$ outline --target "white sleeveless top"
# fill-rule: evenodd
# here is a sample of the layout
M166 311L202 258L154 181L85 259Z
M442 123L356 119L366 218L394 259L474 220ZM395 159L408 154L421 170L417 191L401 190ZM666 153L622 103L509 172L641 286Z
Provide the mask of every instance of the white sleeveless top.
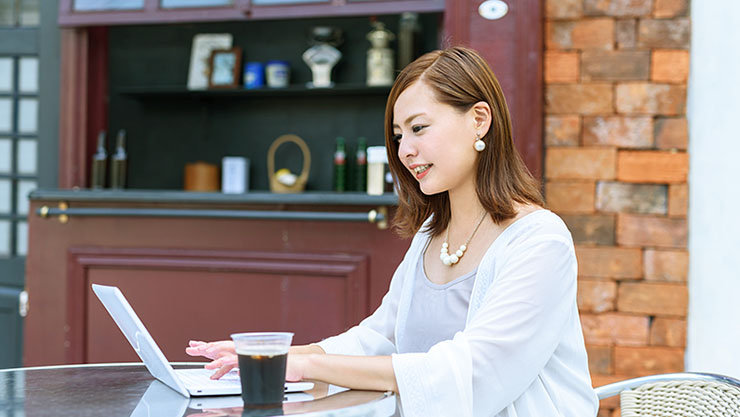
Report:
M456 333L464 329L477 269L463 275L446 284L434 284L428 278L424 270L424 256L420 256L413 273L414 289L406 324L405 337L399 341L397 348L399 353L427 352L434 345L445 340L451 340Z

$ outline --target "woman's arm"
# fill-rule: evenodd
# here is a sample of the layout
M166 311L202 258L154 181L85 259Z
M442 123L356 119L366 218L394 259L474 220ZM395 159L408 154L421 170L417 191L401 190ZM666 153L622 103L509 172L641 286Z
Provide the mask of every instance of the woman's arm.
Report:
M288 365L286 375L287 381L315 380L353 389L359 389L381 391L391 391L398 392L395 375L392 364L391 356L357 356L314 354L295 354L291 353L288 357Z

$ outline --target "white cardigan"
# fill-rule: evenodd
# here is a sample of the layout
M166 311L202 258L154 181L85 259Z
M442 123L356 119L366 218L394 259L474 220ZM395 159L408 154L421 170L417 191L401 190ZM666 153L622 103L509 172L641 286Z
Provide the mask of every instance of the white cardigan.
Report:
M586 353L576 302L577 264L571 235L559 217L547 210L538 210L514 222L493 242L480 262L470 302L465 328L452 339L440 342L425 353L396 353L396 341L403 339L407 314L413 298L413 271L430 235L418 232L391 281L389 290L378 309L358 325L341 334L317 343L328 353L351 355L391 355L405 417L492 417L550 417L559 416L592 417L597 414L598 400L591 386Z

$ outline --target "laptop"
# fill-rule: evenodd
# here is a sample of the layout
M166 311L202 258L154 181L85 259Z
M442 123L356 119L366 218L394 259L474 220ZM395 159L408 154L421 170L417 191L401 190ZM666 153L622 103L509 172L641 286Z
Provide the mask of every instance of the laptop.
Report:
M234 369L219 380L211 380L210 375L214 372L203 368L195 369L173 369L122 293L117 287L92 284L92 289L123 333L128 341L141 359L151 375L185 397L198 396L237 395L241 393L241 384L237 373ZM286 392L301 392L313 388L313 383L307 382L292 382L284 384Z

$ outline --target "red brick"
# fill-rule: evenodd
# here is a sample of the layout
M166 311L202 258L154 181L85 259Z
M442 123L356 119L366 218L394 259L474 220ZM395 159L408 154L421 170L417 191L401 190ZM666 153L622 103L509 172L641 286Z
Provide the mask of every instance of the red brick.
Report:
M586 345L587 354L588 358L589 370L595 373L608 374L612 373L613 367L613 347L609 346Z
M616 22L616 34L615 34L617 46L620 49L630 49L636 47L637 29L637 23L636 19L621 19Z
M546 202L549 208L554 211L560 213L592 213L594 210L594 197L595 183L591 181L589 182L559 182L547 181L545 189Z
M641 19L638 25L638 47L643 48L665 48L688 49L690 42L690 23L688 18L678 18L674 19Z
M617 218L617 241L620 245L629 246L638 246L672 248L685 248L687 244L688 225L686 219L669 218L632 214L619 214Z
M686 317L688 299L688 290L686 285L679 284L637 282L621 282L618 287L617 308L619 312L653 315Z
M586 19L578 21L573 28L572 37L573 47L577 49L613 49L614 44L615 24L614 19L602 18L595 19Z
M613 88L611 84L596 83L592 84L555 84L546 86L545 107L546 114L606 114L613 113Z
M686 217L688 210L688 185L684 184L674 184L669 187L668 196L668 215L678 217Z
M617 180L627 182L650 183L685 183L688 177L689 161L688 153L682 152L647 151L619 151L617 158Z
M571 233L576 244L590 244L610 246L615 244L615 220L614 216L608 215L573 215L563 214L561 216Z
M688 12L688 6L689 0L655 0L653 11L653 16L657 18L670 18L680 16L686 16Z
M581 322L584 334L584 339L587 344L629 346L646 346L649 340L649 317L613 313L607 313L598 315L588 314L580 314Z
M684 370L684 351L682 348L662 347L625 347L617 346L615 349L615 372L619 374L627 374L644 376L649 375L666 373L681 372Z
M583 13L583 4L582 0L546 0L545 5L545 16L552 19L575 18L581 17Z
M682 85L668 84L634 83L625 83L617 85L616 90L616 108L618 113L629 114L646 114L677 115L684 114L686 109L686 87Z
M579 276L602 278L623 279L636 279L642 277L642 250L635 248L605 247L589 247L577 245L576 249L579 271Z
M632 184L616 182L599 182L596 191L596 209L601 212L622 212L652 214L666 214L667 210L667 187L664 185L642 184Z
M671 319L658 317L653 320L650 331L650 344L657 346L685 347L686 341L686 335L687 325L686 320L680 319Z
M679 250L659 250L647 249L644 254L644 263L645 279L649 281L659 281L684 283L687 281L689 261L688 251Z
M656 146L660 149L671 149L686 150L688 141L688 124L686 118L656 118L654 125L654 134Z
M615 24L613 19L605 18L598 18L594 19L587 19L575 21L547 21L545 27L545 37L546 49L613 49L614 43Z
M650 14L652 10L652 0L584 0L584 14L592 16L646 16Z
M577 299L579 311L586 312L601 313L614 310L617 291L617 283L612 281L596 281L581 279L578 283L578 290Z
M584 117L583 134L583 143L587 146L594 146L607 145L616 146L624 148L649 148L653 146L653 120L650 116L628 117L613 116L609 117L598 116L596 117Z
M569 83L577 82L579 78L579 57L577 52L569 52L547 51L545 54L545 60L544 77L546 83Z
M677 83L686 83L688 79L689 69L689 52L685 50L654 50L652 53L652 64L650 74L650 79L654 82Z
M575 115L557 116L548 115L545 119L545 140L546 146L576 146L579 144L580 130L580 116Z
M592 51L584 51L581 58L581 68L582 80L587 81L614 81L637 80L648 80L650 69L650 53L647 51L604 51L594 50Z
M550 148L546 154L545 169L546 177L552 179L613 179L615 175L616 157L616 150L612 148Z

